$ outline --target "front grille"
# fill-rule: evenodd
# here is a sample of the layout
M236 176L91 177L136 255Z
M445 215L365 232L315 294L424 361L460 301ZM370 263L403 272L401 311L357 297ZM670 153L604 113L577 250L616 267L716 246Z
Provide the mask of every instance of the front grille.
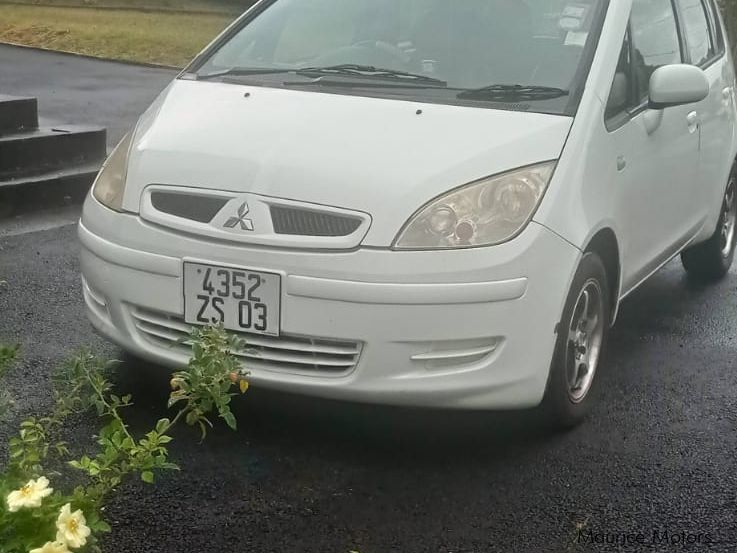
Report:
M362 222L360 218L324 212L281 206L271 205L270 210L275 234L309 236L338 237L350 235L358 229Z
M235 334L246 341L246 349L232 352L244 360L244 364L247 369L267 370L313 374L317 372L333 374L347 373L354 368L358 361L361 351L361 343L309 337L283 335L276 337L235 332ZM150 343L164 347L177 349L185 355L189 355L191 344L188 339L192 327L181 318L149 310L135 309L131 312L137 329Z
M228 198L190 193L161 191L152 191L150 196L153 207L158 211L179 217L203 223L209 223L213 218L228 202Z

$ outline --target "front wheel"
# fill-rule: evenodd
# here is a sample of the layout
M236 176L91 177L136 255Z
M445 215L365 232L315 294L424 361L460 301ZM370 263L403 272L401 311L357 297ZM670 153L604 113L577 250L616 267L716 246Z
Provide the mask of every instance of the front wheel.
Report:
M558 334L547 387L542 408L547 421L560 428L569 428L577 425L586 417L594 401L597 370L607 338L610 316L610 298L607 274L603 262L597 254L589 252L583 256L573 280L558 328Z
M736 229L737 215L737 167L733 167L722 201L722 208L715 232L708 240L684 251L681 255L682 262L689 276L697 280L705 282L712 282L723 278L728 272L734 260L737 237Z

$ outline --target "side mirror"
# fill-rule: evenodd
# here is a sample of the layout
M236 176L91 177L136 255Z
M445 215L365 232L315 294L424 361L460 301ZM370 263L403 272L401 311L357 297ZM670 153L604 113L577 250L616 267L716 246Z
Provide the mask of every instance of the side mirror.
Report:
M684 64L674 64L663 66L655 70L651 75L649 87L649 108L659 110L669 107L699 102L707 97L709 93L709 82L703 70L695 66Z

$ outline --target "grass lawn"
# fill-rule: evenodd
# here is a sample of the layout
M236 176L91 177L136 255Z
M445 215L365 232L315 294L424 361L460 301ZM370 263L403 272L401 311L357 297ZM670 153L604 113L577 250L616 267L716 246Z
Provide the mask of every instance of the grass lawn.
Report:
M255 0L0 0L0 4L11 4L40 5L52 7L61 7L68 6L98 8L120 8L139 9L143 11L171 10L178 11L191 11L236 14L242 13Z
M0 4L0 41L74 52L123 60L183 66L205 45L236 16L231 14L202 14L143 12L126 10L12 5Z

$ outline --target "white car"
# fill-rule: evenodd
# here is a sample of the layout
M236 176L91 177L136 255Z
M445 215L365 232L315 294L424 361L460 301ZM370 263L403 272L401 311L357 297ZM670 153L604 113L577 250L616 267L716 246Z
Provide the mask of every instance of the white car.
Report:
M93 327L127 351L171 367L184 364L189 347L181 341L195 325L220 324L246 338L250 349L239 352L254 385L351 401L467 409L527 408L541 404L551 420L563 426L578 423L592 406L600 356L621 300L678 253L691 277L711 281L727 274L735 251L736 178L735 78L722 23L714 0L261 0L218 37L168 86L109 157L85 203L79 229L85 302Z

